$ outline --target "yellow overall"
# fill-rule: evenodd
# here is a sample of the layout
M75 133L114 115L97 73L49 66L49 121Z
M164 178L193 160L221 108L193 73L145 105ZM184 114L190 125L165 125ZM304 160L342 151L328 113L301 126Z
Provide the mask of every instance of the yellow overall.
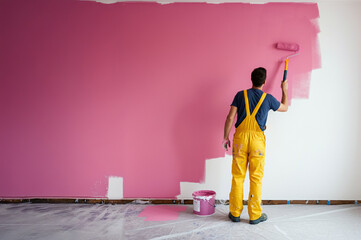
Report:
M250 115L250 110L247 92L247 90L244 90L244 94L246 110L246 117L236 129L234 136L233 143L232 182L229 204L231 214L235 217L239 217L243 209L243 186L248 164L249 166L250 190L248 200L248 211L250 220L256 220L261 216L262 212L261 202L262 188L262 179L264 174L265 152L265 137L264 133L260 128L255 118L258 111L267 94L264 92L261 98L252 113Z

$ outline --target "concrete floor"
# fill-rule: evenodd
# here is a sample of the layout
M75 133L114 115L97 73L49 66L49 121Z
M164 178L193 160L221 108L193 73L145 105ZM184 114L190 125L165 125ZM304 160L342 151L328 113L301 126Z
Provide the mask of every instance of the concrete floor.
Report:
M23 239L45 239L49 240L58 239L64 240L69 239L134 239L138 240L149 239L261 239L291 239L295 240L324 239L330 240L335 239L361 239L361 205L337 205L333 206L323 205L266 205L262 207L269 217L269 221L255 225L249 225L247 211L242 212L241 223L232 223L227 219L228 206L218 205L214 216L200 217L192 213L193 205L186 205L188 210L180 213L177 220L158 222L145 221L137 215L148 205L128 204L124 205L58 204L45 204L21 203L19 204L0 204L0 239L12 240Z

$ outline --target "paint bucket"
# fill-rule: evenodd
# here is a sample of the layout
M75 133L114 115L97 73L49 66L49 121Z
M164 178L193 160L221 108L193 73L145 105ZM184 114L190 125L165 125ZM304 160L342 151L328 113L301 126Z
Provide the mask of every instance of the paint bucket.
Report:
M215 200L216 192L215 192L211 190L202 190L194 192L193 191L192 197L193 195L193 213L197 215L200 215L205 216L214 214L215 210Z

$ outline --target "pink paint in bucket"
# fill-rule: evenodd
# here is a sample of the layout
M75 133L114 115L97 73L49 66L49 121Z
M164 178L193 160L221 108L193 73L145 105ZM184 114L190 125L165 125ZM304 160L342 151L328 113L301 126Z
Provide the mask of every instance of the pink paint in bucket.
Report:
M193 192L192 197L193 195L193 213L198 215L202 215L204 216L214 214L215 210L215 200L216 192L209 190L201 190L199 191Z

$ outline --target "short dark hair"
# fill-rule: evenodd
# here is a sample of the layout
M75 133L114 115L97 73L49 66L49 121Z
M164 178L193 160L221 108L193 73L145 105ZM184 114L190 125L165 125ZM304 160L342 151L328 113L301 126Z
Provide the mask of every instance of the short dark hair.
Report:
M265 68L261 67L260 67L258 68L257 68L252 71L251 78L253 85L253 86L258 87L262 86L265 83L266 79L267 72Z

